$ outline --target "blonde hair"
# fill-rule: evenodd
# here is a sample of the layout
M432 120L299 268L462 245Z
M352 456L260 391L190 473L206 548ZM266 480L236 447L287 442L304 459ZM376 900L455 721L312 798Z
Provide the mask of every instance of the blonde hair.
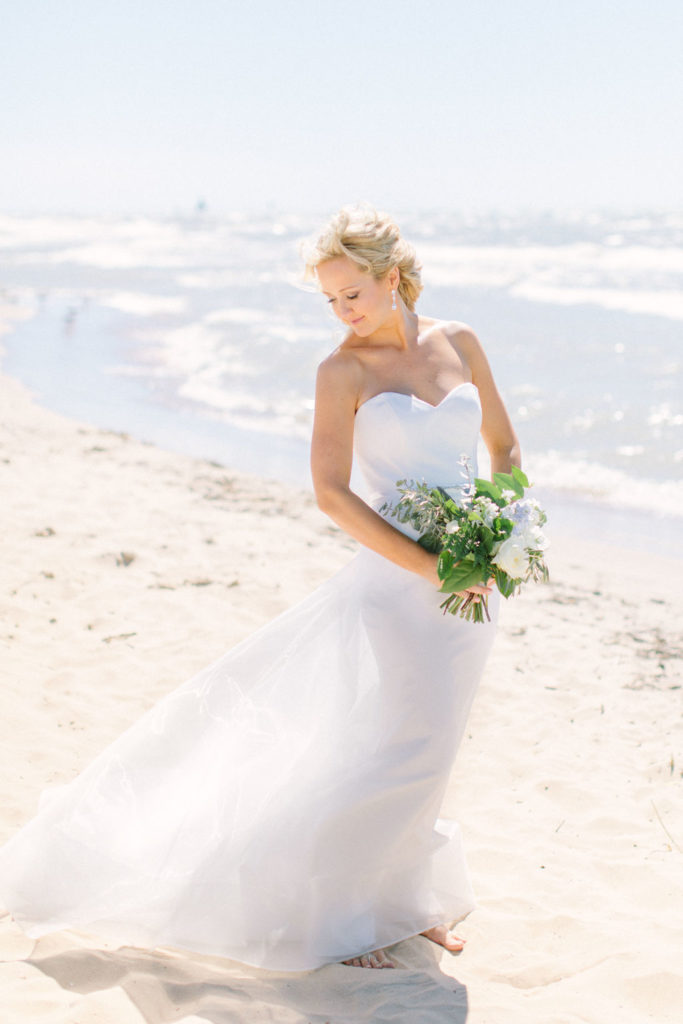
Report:
M314 242L304 245L303 251L306 280L315 279L317 265L338 257L347 257L377 280L384 278L394 267L398 267L400 276L398 291L408 309L412 311L422 290L420 265L417 261L414 248L401 237L398 226L389 216L367 205L344 207L333 216L318 238Z

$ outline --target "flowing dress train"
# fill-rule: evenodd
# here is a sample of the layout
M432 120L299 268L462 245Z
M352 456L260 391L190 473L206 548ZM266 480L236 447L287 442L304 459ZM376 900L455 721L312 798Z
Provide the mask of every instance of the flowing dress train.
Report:
M348 565L308 596L161 700L104 751L72 783L44 793L37 815L0 850L0 898L31 937L71 926L137 946L178 946L276 970L303 970L346 959L465 915L474 904L457 825L439 818L440 805L475 690L495 632L495 624L474 624L440 612L441 595L429 583L364 548ZM388 392L366 402L357 412L354 447L375 508L396 497L395 481L410 477L453 488L464 484L463 453L474 467L481 414L476 387L464 383L434 407L412 396Z

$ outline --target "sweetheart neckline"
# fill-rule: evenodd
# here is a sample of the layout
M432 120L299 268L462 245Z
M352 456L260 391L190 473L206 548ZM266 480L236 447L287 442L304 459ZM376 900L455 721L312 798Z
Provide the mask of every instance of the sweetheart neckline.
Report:
M380 392L363 402L356 410L356 415L364 407L377 399L384 398L388 396L396 396L404 398L408 398L411 402L415 401L420 403L431 409L438 409L446 400L463 387L472 387L478 392L477 386L472 382L465 381L455 386L435 405L413 394L388 390Z

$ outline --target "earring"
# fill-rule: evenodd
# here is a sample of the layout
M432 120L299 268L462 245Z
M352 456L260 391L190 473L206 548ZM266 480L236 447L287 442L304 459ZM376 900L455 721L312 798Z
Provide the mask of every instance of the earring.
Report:
M397 308L396 301L396 294L395 290L392 289L392 305L391 307L393 311Z

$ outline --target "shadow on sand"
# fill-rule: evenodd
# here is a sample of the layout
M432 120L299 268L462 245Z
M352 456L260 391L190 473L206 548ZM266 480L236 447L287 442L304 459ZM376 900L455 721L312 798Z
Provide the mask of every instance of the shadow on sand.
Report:
M171 1024L191 1017L214 1024L261 1021L282 1024L410 1024L465 1024L468 1012L467 988L438 968L442 951L427 940L417 937L392 946L392 956L398 965L396 970L368 970L334 964L305 973L277 973L245 967L227 960L168 950L149 951L126 946L112 951L75 947L41 956L42 939L24 962L57 982L65 991L85 994L112 989L122 990L147 1024Z

